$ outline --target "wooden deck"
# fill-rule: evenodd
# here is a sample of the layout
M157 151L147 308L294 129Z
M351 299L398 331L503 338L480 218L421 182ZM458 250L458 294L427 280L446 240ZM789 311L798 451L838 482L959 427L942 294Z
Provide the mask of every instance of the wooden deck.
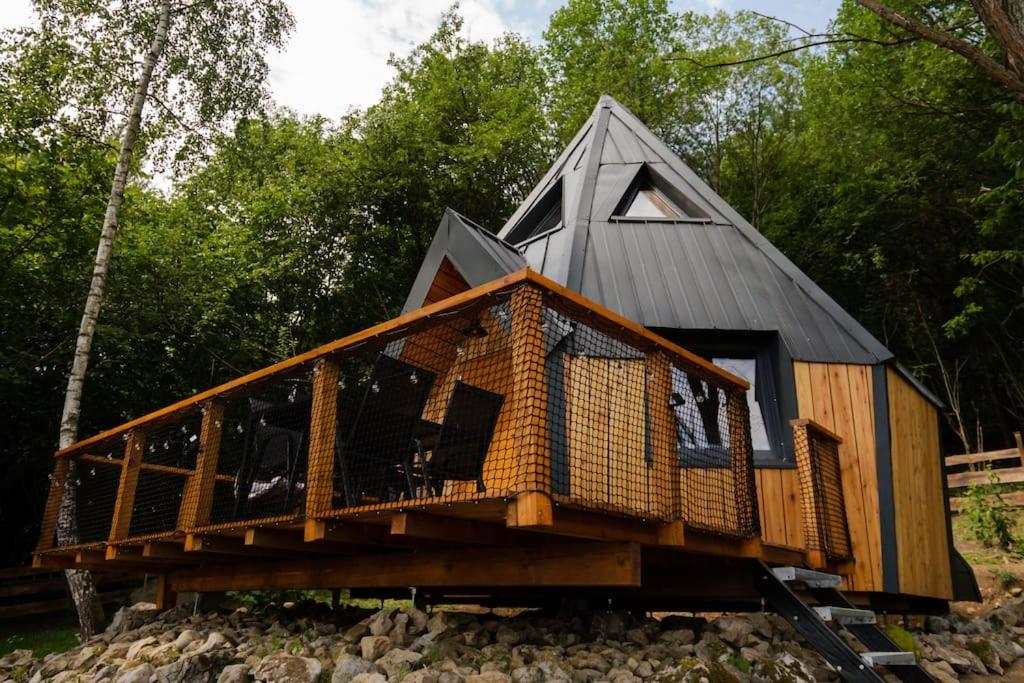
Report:
M852 564L825 555L812 537L824 496L804 489L802 545L763 540L746 409L746 383L649 331L527 270L455 296L191 397L58 451L34 567L153 573L160 577L162 602L178 591L338 587L402 594L415 585L438 599L520 597L565 589L609 591L631 599L694 604L709 597L679 578L680 567L695 575L719 566L721 596L752 600L743 562L755 558L778 564L808 564L851 575ZM470 443L445 443L480 426L453 418L459 393L469 387L495 404L476 462L467 455ZM413 406L418 452L387 453L387 466L362 454L382 448L406 404ZM58 542L58 510L66 489L75 497L76 542ZM367 433L367 418L379 404L396 412ZM397 375L380 374L382 359L401 370L404 389L387 388ZM690 391L718 398L713 410L678 395ZM799 429L830 432L804 420ZM736 587L720 574L732 566Z

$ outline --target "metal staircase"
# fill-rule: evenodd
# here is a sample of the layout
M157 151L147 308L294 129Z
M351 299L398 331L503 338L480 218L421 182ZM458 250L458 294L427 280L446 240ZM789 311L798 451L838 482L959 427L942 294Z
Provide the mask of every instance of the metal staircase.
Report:
M837 588L841 581L839 576L797 567L770 568L762 562L757 562L756 585L769 606L792 625L835 669L848 682L880 682L885 680L875 667L884 667L903 682L934 682L933 678L918 664L913 653L900 651L898 647L877 625L875 612L856 608ZM831 625L846 630L871 651L861 653L855 652ZM791 584L800 584L816 604L809 604L791 588Z

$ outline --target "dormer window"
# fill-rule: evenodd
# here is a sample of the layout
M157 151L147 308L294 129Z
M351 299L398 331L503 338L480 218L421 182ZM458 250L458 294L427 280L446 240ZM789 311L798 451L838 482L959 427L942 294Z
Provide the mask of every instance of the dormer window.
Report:
M634 194L622 215L626 217L647 218L678 218L686 215L664 195L656 189L652 187L645 188L641 186Z

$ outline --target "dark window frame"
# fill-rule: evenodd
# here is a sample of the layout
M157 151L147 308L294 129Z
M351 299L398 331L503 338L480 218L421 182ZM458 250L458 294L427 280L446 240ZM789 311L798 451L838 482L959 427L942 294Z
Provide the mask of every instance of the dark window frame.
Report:
M754 387L756 400L762 411L770 449L754 451L754 465L758 468L795 468L795 460L789 420L797 417L793 362L776 332L738 332L707 330L682 330L661 328L654 331L712 362L714 358L754 359L756 363Z

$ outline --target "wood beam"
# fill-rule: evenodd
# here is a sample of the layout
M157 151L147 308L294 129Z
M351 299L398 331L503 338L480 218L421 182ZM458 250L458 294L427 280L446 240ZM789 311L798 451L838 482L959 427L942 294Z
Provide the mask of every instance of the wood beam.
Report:
M185 483L178 520L178 527L187 531L209 523L217 474L217 466L224 419L225 404L223 400L210 400L205 404L200 436L199 451L197 457L195 470Z
M65 491L65 487L70 467L70 461L66 458L56 459L50 483L50 487L42 518L40 534L36 548L36 552L52 549L55 539L60 507Z
M408 540L397 536L391 536L389 527L380 525L373 525L347 521L306 519L304 524L303 539L306 543L330 543L343 545L362 546L410 547Z
M506 513L506 526L514 528L551 527L554 519L554 506L550 496L544 493L536 492L521 493L509 502Z
M111 543L127 538L130 529L131 521L142 458L145 446L145 434L136 429L129 432L115 501L109 538Z
M504 546L520 544L537 538L537 535L516 532L500 525L480 521L414 512L407 512L394 515L391 519L390 535L470 545L493 545Z
M191 533L186 535L183 549L185 553L241 556L256 557L281 557L291 554L286 551L251 546L247 546L244 542L244 537L206 534L197 534Z
M328 542L318 543L307 543L304 539L304 530L293 530L256 527L245 530L244 545L250 547L282 551L287 551L292 553L337 554L352 550L352 546L342 545Z
M551 523L545 526L527 526L515 524L522 495L517 499L509 503L508 525L543 533L613 542L633 542L649 546L682 547L686 542L684 525L682 521L666 523L650 522L564 507L553 508Z
M316 518L330 512L333 506L335 450L335 435L337 420L338 386L340 367L336 359L324 358L318 361L315 367L312 391L310 438L308 450L306 512L308 516Z
M185 555L182 543L158 541L148 542L143 545L142 556L149 559L165 559L169 560L180 559L184 559Z
M171 574L173 589L201 591L351 587L358 588L402 588L410 586L511 587L639 587L641 579L641 551L639 545L624 543L582 543L510 548L464 548L432 552L419 552L404 562L392 555L385 555L244 564L240 566L181 569Z
M105 560L112 561L131 562L146 565L156 565L179 564L186 563L189 561L181 555L176 558L155 558L146 556L144 547L139 545L123 546L112 545L107 547L105 554Z

